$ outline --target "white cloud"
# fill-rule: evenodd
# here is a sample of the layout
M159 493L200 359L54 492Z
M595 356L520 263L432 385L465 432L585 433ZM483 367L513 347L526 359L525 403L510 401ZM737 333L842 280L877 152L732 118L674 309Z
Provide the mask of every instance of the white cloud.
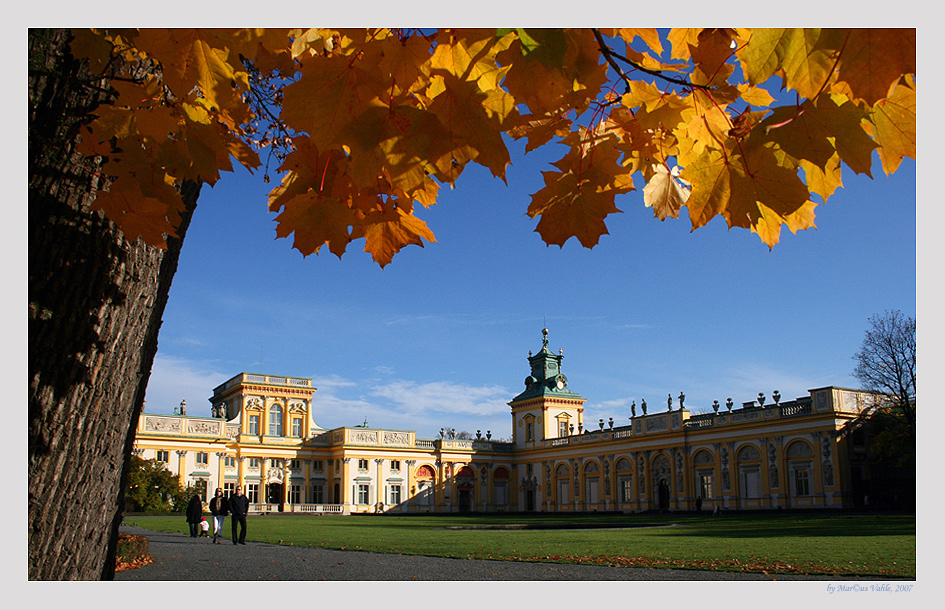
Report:
M486 417L495 414L497 410L506 408L506 404L511 393L505 388L498 386L485 386L477 387L440 381L419 384L411 381L395 381L383 385L375 386L371 389L371 395L388 399L396 405L405 413L411 415L457 415Z
M209 400L215 387L227 380L228 376L213 369L210 365L180 357L157 354L154 360L146 394L145 411L151 413L172 413L182 400L186 400L189 415L202 416L210 416L210 405Z

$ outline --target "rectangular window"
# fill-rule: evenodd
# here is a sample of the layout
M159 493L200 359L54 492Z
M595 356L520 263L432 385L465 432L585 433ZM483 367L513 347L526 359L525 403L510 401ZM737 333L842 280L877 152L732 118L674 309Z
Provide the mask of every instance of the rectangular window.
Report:
M158 450L156 453L156 459L158 462L167 463L169 459L168 451L164 450Z
M526 441L534 441L534 422L526 422Z
M235 461L235 457L231 456L226 456L224 459L224 464L226 468L234 468L236 464Z
M302 418L292 418L292 437L302 438Z
M324 503L324 485L313 485L312 490L312 503L316 504L320 504Z
M760 470L756 467L743 467L740 471L740 478L739 482L741 495L746 498L756 498L760 497L761 487Z
M557 500L559 504L562 504L568 502L570 498L569 491L569 480L562 478L557 480Z
M232 482L228 482L223 484L224 496L229 497L235 493L236 484Z
M281 409L274 406L269 412L269 426L268 435L273 436L283 436L283 415Z
M389 492L389 504L394 505L399 505L401 501L401 487L398 483L397 485L391 485Z
M369 484L359 484L357 487L357 500L358 504L369 504Z
M248 434L255 435L259 435L260 431L260 415L250 415L248 423Z
M621 502L631 502L632 486L632 478L628 477L626 478L620 478L620 494Z
M202 501L206 502L207 498L207 490L208 484L207 480L201 479L196 481L194 486L196 489Z
M391 460L390 465L391 470L394 471L400 471L400 461L398 460Z
M810 495L809 469L805 468L798 468L794 470L795 488L795 496L806 496Z
M495 505L500 506L507 506L508 504L509 493L508 482L497 482L494 486L494 497Z
M260 467L260 462L259 458L249 458L249 468L252 469L259 469Z
M358 469L361 470L367 470L368 468L368 460L366 459L359 459L358 462Z
M196 452L196 464L203 466L208 466L208 452Z
M301 486L302 485L294 484L290 486L289 503L294 504L301 504L302 491Z
M297 459L293 459L290 463L290 469L296 471L301 470L301 461Z
M272 468L280 468L281 464L281 460L280 460L276 458L270 458L269 463L269 467Z
M313 469L314 471L318 471L320 472L324 470L324 464L322 460L313 460Z
M713 476L709 473L701 473L698 475L699 497L705 499L713 498Z
M246 485L246 495L250 503L259 503L259 484L251 483Z
M559 420L558 425L558 437L568 437L568 422L565 420Z

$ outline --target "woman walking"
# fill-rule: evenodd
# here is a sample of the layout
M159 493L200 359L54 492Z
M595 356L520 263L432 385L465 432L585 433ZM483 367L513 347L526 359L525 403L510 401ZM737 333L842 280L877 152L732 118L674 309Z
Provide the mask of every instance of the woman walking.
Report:
M211 500L209 505L210 511L213 517L213 525L214 529L212 542L215 544L222 544L222 542L218 539L222 537L222 530L225 518L229 511L229 504L227 498L225 497L221 488L217 488L214 496Z

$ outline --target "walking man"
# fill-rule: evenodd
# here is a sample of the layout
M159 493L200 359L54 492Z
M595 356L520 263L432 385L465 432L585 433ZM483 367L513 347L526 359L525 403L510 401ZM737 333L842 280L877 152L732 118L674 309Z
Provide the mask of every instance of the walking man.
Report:
M239 544L245 545L245 540L247 525L246 517L248 512L249 504L248 498L243 494L241 486L237 486L234 493L229 499L229 510L232 516L232 540L234 545ZM237 537L237 526L240 525L239 537Z
M219 544L223 543L218 539L223 537L223 528L225 517L229 511L229 503L221 488L217 488L214 496L211 500L209 506L213 519L214 530L213 537L213 544Z

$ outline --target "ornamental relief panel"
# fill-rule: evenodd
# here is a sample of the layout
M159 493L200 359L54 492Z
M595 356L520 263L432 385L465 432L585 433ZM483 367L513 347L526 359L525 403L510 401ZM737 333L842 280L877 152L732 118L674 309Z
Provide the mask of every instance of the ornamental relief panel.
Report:
M188 421L188 428L187 430L188 434L207 435L220 435L220 430L221 422L192 421Z
M667 430L667 419L664 417L659 417L657 418L649 419L645 420L647 433L651 432L662 431Z
M181 433L181 423L179 419L159 418L148 416L145 423L145 429L151 431Z
M384 445L409 445L409 433L407 432L384 431L383 439Z
M378 435L377 431L353 430L349 434L349 442L364 444L378 444Z

